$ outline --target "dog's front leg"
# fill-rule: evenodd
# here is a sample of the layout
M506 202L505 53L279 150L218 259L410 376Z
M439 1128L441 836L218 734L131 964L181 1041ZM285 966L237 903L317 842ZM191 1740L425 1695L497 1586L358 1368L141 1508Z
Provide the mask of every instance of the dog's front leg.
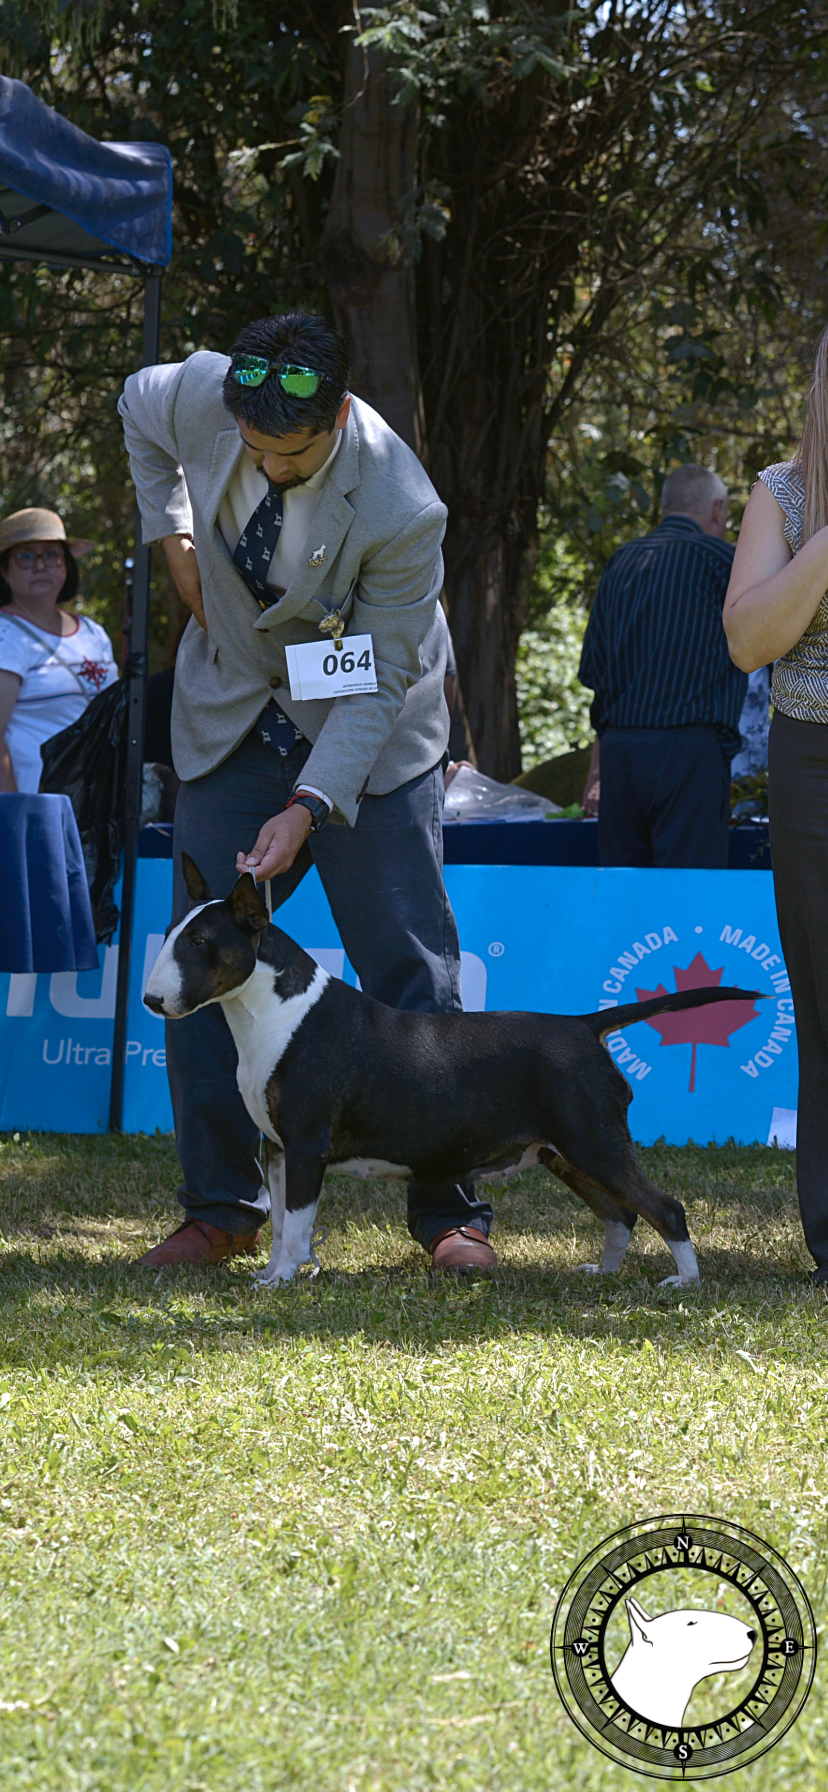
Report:
M325 1167L325 1157L307 1148L298 1149L287 1146L282 1160L284 1180L284 1215L278 1254L274 1235L274 1247L267 1268L255 1278L260 1286L275 1287L292 1280L302 1264L312 1260L311 1241Z
M285 1152L268 1144L267 1166L271 1205L272 1241L270 1257L266 1268L253 1277L255 1283L268 1284L276 1271L281 1253L284 1224L286 1191Z

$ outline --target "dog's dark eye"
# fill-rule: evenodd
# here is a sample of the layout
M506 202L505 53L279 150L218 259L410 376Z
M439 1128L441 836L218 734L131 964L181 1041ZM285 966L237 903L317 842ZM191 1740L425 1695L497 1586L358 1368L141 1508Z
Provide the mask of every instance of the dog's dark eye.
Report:
M205 937L200 935L193 936L190 936L189 942L191 946L200 947L205 944Z
M694 1620L689 1620L687 1627L692 1627L696 1625L698 1621Z

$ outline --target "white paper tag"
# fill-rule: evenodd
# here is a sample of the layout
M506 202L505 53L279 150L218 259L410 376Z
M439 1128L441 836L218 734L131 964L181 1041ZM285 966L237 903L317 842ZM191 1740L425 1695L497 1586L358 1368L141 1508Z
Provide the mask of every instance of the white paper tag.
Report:
M371 634L344 636L340 652L331 640L286 646L291 696L296 700L327 698L374 692L378 690Z

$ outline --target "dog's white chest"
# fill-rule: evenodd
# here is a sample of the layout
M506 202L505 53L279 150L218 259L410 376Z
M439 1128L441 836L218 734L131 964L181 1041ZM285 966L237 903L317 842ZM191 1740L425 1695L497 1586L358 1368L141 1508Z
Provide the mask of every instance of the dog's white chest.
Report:
M270 1072L263 1083L255 1067L251 1073L249 1066L242 1063L240 1058L237 1074L237 1082L244 1104L254 1123L268 1139L281 1145L281 1141L276 1132L268 1109L266 1091Z
M320 998L329 979L328 974L318 966L308 989L283 1001L274 990L274 971L266 965L258 963L254 974L237 996L222 1003L238 1052L237 1082L245 1106L254 1122L271 1141L281 1144L267 1105L267 1086L284 1053L308 1012Z

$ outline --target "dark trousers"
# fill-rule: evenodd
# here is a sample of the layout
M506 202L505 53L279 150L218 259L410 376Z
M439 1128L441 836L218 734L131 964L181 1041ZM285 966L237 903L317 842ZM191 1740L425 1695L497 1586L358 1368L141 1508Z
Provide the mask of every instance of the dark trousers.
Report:
M610 729L601 736L598 835L599 863L604 866L704 868L726 868L728 863L729 800L730 774L715 730L707 725L657 729Z
M769 785L770 829L775 893L780 937L794 1002L799 1058L799 1083L796 1163L798 1194L805 1240L818 1268L828 1280L828 726L795 720L775 711L769 739Z
M384 796L363 798L355 828L331 823L309 839L289 872L271 883L273 909L284 903L315 861L344 946L366 993L394 1007L432 1013L461 1009L458 931L442 878L442 773L438 767ZM241 1099L236 1082L237 1054L220 1005L210 1005L190 1017L167 1024L167 1065L175 1120L176 1146L185 1180L178 1197L189 1218L202 1219L236 1235L248 1233L267 1221L270 1203L258 1160L260 1136ZM189 905L181 870L181 852L189 852L217 896L226 896L236 879L236 852L250 850L264 821L283 810L311 747L302 740L283 758L252 731L228 760L209 775L180 787L175 816L173 919L181 919ZM424 1246L443 1228L470 1223L488 1235L493 1216L491 1205L476 1200L473 1185L410 1183L408 1193L408 1224L411 1235Z

